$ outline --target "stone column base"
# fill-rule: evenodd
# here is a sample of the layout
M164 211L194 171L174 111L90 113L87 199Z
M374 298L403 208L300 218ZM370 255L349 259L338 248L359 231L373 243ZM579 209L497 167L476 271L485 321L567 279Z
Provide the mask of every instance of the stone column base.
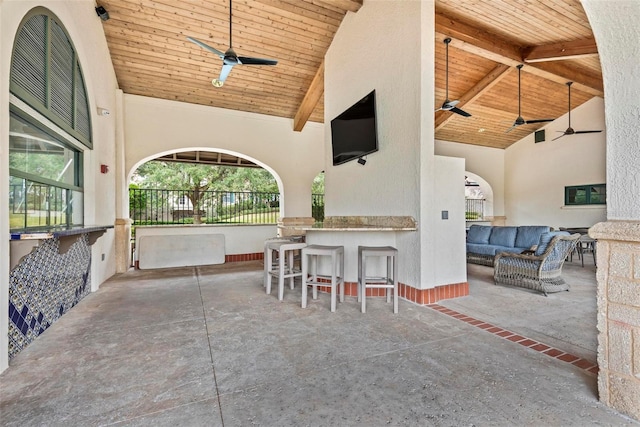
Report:
M127 271L131 265L131 245L130 241L131 235L131 228L132 220L128 218L118 218L115 222L115 244L116 266L116 273L123 273Z
M636 419L640 419L640 221L608 221L594 225L589 231L589 235L597 240L596 255L598 269L597 274L598 334L598 363L599 367L598 386L600 400L609 406Z

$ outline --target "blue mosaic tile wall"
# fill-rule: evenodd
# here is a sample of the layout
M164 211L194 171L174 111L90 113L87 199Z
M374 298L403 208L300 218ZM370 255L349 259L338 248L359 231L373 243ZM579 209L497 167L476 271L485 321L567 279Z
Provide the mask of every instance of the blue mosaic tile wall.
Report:
M15 356L90 292L91 250L88 239L88 235L84 234L63 254L58 254L59 242L57 238L44 240L16 266L10 271L9 298L9 358Z

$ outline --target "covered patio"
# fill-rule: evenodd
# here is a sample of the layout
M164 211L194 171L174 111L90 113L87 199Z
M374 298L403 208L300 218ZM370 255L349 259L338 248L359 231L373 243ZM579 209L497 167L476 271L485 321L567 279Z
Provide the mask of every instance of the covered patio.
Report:
M383 298L371 298L367 313L362 314L354 297L347 297L334 314L329 312L329 296L323 293L305 309L300 308L300 286L285 292L284 302L264 293L262 262L254 261L211 266L154 270L134 270L112 277L12 361L12 368L0 376L3 425L57 425L70 422L76 425L384 425L638 425L634 421L613 411L597 400L595 267L589 263L583 268L577 258L564 266L573 290L544 297L538 293L492 285L491 267L469 266L470 296L422 308L401 299L397 316Z

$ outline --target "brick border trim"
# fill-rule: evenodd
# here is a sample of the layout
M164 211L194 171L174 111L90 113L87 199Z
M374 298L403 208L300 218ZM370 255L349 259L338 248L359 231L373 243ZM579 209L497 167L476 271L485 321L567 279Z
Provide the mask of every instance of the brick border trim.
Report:
M441 300L455 298L469 295L469 286L468 282L444 285L428 289L419 289L400 283L398 289L399 297L419 305L425 305L434 303ZM386 289L382 288L369 288L366 293L366 297L382 297L386 296ZM357 282L345 282L345 296L357 296ZM332 288L328 287L318 286L318 290L322 292L330 292ZM322 282L329 280L322 279L318 280Z
M225 255L225 263L234 262L256 261L264 259L264 252L259 252L257 253L235 254L229 254Z
M597 363L580 357L515 333L474 318L447 308L438 304L428 304L427 307L431 308L445 315L455 318L468 324L484 330L497 336L529 348L533 350L551 357L573 365L591 374L597 375L599 370Z

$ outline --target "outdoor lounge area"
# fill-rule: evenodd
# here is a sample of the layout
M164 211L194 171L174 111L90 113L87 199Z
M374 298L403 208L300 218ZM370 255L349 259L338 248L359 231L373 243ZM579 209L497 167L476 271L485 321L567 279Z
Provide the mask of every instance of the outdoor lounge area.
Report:
M264 293L262 263L253 261L214 266L128 272L114 277L87 298L12 362L12 368L0 376L2 425L179 425L202 426L260 425L425 426L483 425L500 426L525 425L639 425L598 402L596 389L595 268L574 262L565 267L573 291L559 298L494 286L489 267L469 265L470 296L430 307L419 307L401 300L399 313L394 315L382 297L369 299L367 312L363 314L355 297L347 297L335 313L329 313L329 294L323 292L304 309L300 308L300 284L281 301Z
M196 1L82 0L0 1L0 199L7 201L0 213L0 387L0 425L637 425L640 418L640 296L640 234L638 93L640 81L632 53L640 50L640 2L633 0L458 1L454 0L200 0ZM294 237L305 242L311 276L306 300L297 275L292 288L274 276L270 295L265 280L265 240ZM580 228L580 239L555 236L543 252L541 231L507 233L476 243L486 265L467 263L465 230L471 221L499 230L539 225L557 230ZM142 184L140 171L154 162L233 168L243 173L180 176L162 164ZM244 171L261 172L254 188ZM467 191L483 203L468 208ZM230 207L242 203L242 216ZM496 247L514 248L508 256ZM313 190L322 175L321 192Z

